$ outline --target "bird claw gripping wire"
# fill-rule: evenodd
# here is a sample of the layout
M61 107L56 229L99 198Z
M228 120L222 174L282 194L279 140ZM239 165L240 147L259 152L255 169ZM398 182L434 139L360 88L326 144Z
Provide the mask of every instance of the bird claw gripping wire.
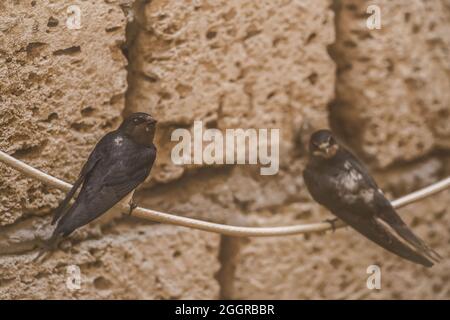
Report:
M322 222L329 223L331 225L331 229L333 233L336 231L336 223L340 221L339 220L338 218L330 218L332 219L327 219Z

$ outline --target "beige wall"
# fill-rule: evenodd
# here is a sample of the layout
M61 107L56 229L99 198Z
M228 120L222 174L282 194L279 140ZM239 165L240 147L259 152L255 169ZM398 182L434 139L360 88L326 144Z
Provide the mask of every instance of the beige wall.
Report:
M90 150L104 133L116 127L124 115L134 111L147 111L159 120L157 143L159 155L151 177L138 194L139 205L176 214L236 225L265 226L312 222L328 218L329 214L312 201L300 176L306 160L306 142L313 129L332 126L345 142L364 158L389 196L394 198L449 175L450 101L450 2L446 0L375 1L382 9L382 30L367 31L365 10L369 2L358 0L196 1L142 0L90 1L39 1L20 2L5 0L0 8L0 149L40 169L68 181L73 181ZM258 239L236 239L173 226L159 225L121 216L80 229L52 257L41 264L31 262L39 243L51 232L49 217L63 194L0 164L0 298L213 298L450 298L450 191L400 210L403 217L423 239L444 256L443 262L428 270L389 255L348 228L324 234ZM201 120L208 128L281 128L280 171L276 176L261 176L255 166L175 166L170 160L172 130L181 127L192 130L194 120ZM366 289L366 267L374 263L382 267L382 289L377 292ZM69 291L65 285L67 265L79 265L83 279L81 290ZM81 30L66 29L67 7L72 3L81 7Z

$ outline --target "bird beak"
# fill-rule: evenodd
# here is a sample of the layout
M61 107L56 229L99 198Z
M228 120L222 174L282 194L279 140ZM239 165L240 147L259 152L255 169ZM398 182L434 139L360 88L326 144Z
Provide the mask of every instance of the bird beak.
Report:
M148 118L146 122L147 122L147 123L152 125L157 123L158 121L156 119L152 118Z
M325 143L321 143L319 146L319 149L322 150L324 150L326 153L326 149L327 151L329 147L329 143L327 142L323 142Z
M318 149L321 151L316 151L314 154L318 156L321 156L328 159L329 158L333 157L335 155L338 148L338 146L336 145L331 145L327 142L324 142L318 146Z

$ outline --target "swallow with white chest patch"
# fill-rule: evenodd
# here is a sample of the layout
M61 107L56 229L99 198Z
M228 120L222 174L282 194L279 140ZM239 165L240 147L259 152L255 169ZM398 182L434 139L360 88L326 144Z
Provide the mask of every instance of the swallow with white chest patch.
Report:
M424 241L415 235L402 220L362 163L351 153L342 146L338 144L329 130L319 130L311 135L309 150L310 156L309 161L303 173L305 183L312 197L319 203L324 206L339 218L372 241L389 251L403 258L430 268L434 262L438 262L441 258L437 252L427 246Z

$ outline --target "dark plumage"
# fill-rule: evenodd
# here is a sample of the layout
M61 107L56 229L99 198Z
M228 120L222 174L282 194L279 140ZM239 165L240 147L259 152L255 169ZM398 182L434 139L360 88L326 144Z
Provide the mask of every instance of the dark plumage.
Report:
M433 265L433 261L439 261L441 257L412 232L402 220L390 203L385 197L367 170L354 155L336 142L329 130L319 130L312 135L310 141L310 159L303 174L306 185L313 198L328 209L335 215L362 234L385 249L390 251L407 260L429 267Z
M156 149L153 142L155 132L156 122L150 115L143 113L134 113L125 120L118 129L105 135L97 144L83 167L77 180L54 214L52 224L57 223L50 242L62 236L64 237L69 235L78 228L85 225L103 214L128 195L149 176L153 164L156 157ZM81 185L81 191L72 206L67 206Z

